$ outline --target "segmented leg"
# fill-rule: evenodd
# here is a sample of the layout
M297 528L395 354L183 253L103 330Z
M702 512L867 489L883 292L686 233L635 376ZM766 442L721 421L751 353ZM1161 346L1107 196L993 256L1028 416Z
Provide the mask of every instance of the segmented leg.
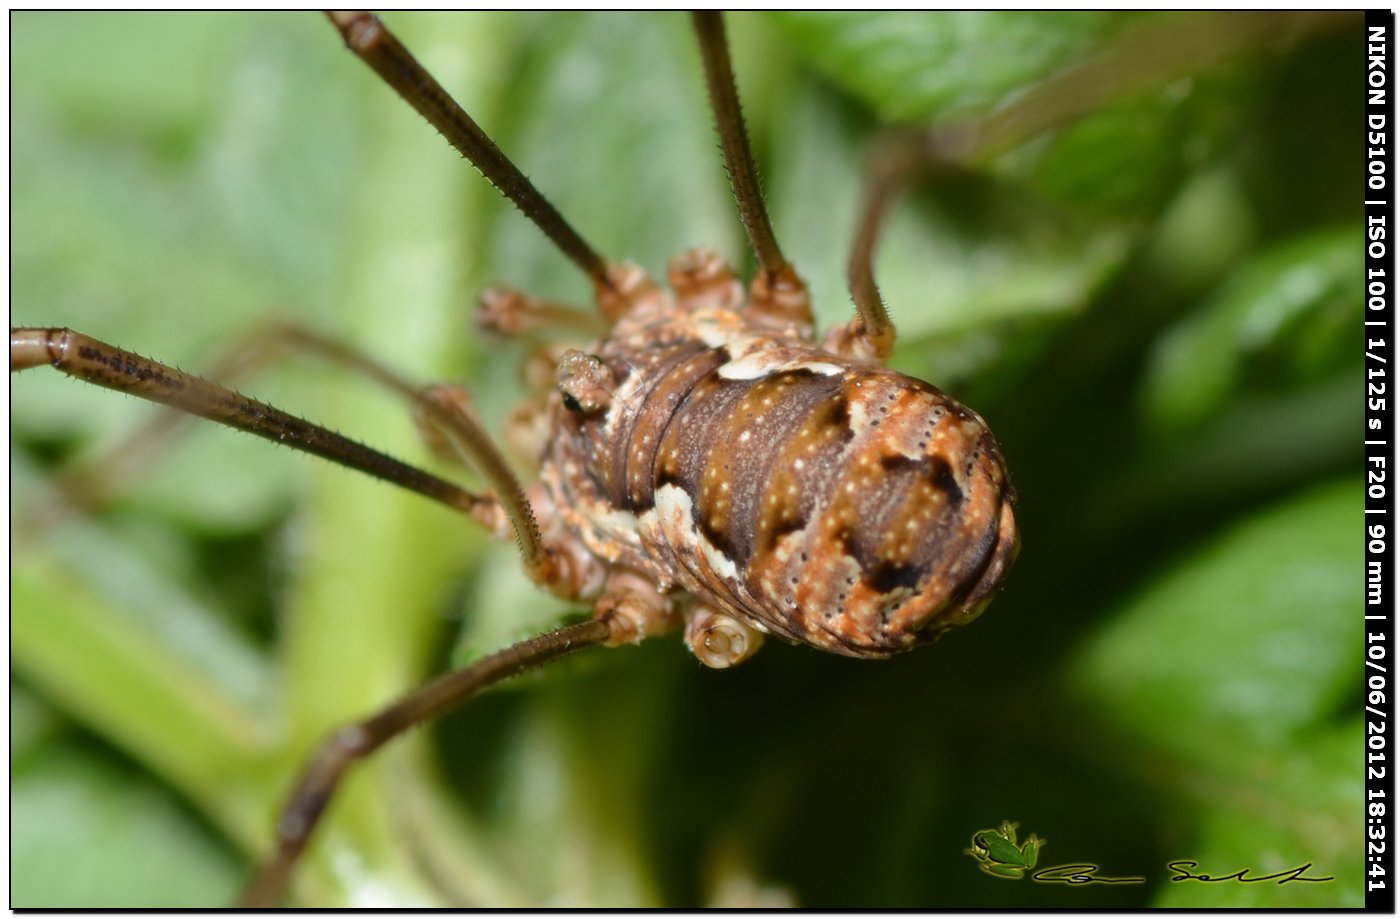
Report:
M463 512L473 515L482 499L450 483L319 426L211 382L71 330L60 328L13 328L10 336L11 372L49 365L70 376L175 408L319 456L401 486Z
M327 12L327 16L342 35L348 47L431 124L564 253L589 276L598 292L611 288L608 264L573 228L450 95L376 17L364 12Z
M847 266L848 284L858 314L849 323L830 332L822 345L829 350L856 358L884 362L892 352L897 332L887 312L874 279L873 268L874 251L881 230L896 199L915 172L926 163L920 149L909 135L893 134L873 149L867 165L861 208Z
M305 767L279 817L275 852L257 870L241 893L237 906L244 908L268 908L277 906L284 898L290 875L347 769L394 738L467 702L478 693L531 667L554 661L578 650L607 642L614 631L607 621L596 618L563 627L516 644L432 681L363 721L338 729L326 740Z
M779 247L763 201L745 127L727 43L722 15L716 11L695 11L692 18L726 166L741 220L761 268L752 284L750 301L746 314L754 321L779 328L790 327L806 338L812 332L813 320L807 288Z
M55 328L13 328L10 340L11 372L47 365L75 378L162 404L329 460L415 492L464 513L487 525L495 515L495 499L471 493L456 485L336 433L204 379L67 329Z
M848 263L848 281L858 316L845 326L831 331L822 346L842 354L882 361L890 355L896 333L873 278L873 255L878 236L895 200L911 180L949 167L972 167L1029 139L1071 123L1104 107L1111 100L1198 70L1205 64L1263 43L1288 41L1307 31L1331 28L1346 21L1341 15L1325 13L1303 17L1274 14L1213 12L1167 20L1128 30L1085 61L1053 76L981 119L936 125L922 132L891 132L873 150L867 170L861 211Z
M478 329L506 336L518 336L541 330L578 332L590 338L598 337L606 332L606 325L595 315L564 303L536 298L515 289L497 286L485 289L479 297L474 319Z
M1262 49L1278 50L1308 35L1349 27L1359 28L1360 20L1354 11L1267 12L1249 11L1206 11L1147 20L1124 30L1082 61L1055 74L1017 96L975 124L960 128L961 161L970 164L983 162L1030 139L1071 124L1106 107L1115 100L1203 72L1225 60ZM941 143L934 135L947 132L937 128L930 132L931 146L947 148L946 135Z
M565 557L551 551L542 539L537 521L521 486L504 457L475 418L469 395L462 388L448 384L434 384L421 391L418 404L422 411L420 419L430 425L466 463L474 467L493 485L498 506L503 510L516 537L526 571L536 583L557 589L573 582ZM498 518L491 528L498 535L503 536Z
M295 324L279 323L263 328L260 338L251 337L219 362L220 373L244 372L282 350L297 350L316 355L366 376L410 402L426 439L440 451L481 473L495 494L478 495L275 408L240 395L218 383L177 370L66 329L12 329L11 366L13 372L45 364L77 378L146 398L190 414L213 420L371 474L464 511L494 534L504 537L503 524L508 523L522 551L527 572L541 584L560 573L555 571L520 483L470 409L469 396L458 387L442 384L421 388L352 346ZM174 423L162 418L157 423L168 433Z
M193 416L178 411L156 411L148 421L129 433L118 444L96 455L76 460L55 473L49 481L53 491L43 500L25 507L15 529L27 535L35 535L67 518L71 514L96 514L130 488L141 475L149 470L154 459L169 448L171 442ZM269 363L294 331L279 322L259 323L220 356L203 376L219 385L230 386Z

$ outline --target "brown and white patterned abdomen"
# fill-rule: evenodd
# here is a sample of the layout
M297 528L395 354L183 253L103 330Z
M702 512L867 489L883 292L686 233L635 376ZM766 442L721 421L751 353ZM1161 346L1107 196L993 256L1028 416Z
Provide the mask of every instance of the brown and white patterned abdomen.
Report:
M705 606L767 632L850 656L881 657L914 646L975 617L990 600L1017 548L1011 489L994 440L980 417L929 385L908 376L851 363L809 348L779 347L733 361L722 348L695 353L681 369L681 387L659 382L652 390L670 404L648 425L637 425L624 464L627 481L650 483L626 496L647 553Z

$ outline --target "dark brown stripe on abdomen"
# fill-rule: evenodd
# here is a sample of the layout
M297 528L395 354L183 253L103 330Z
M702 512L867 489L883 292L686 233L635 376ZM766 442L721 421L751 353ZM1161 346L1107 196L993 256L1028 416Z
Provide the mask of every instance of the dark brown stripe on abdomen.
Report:
M617 446L612 458L612 473L608 491L615 506L638 512L646 510L653 504L654 469L664 430L678 407L698 380L703 379L729 358L722 349L711 349L696 340L658 352L649 365L631 370L643 378L641 392L635 394L639 409L619 418L617 431L610 432Z
M667 428L658 470L658 484L674 483L692 497L692 516L697 529L744 573L754 553L769 548L779 534L802 527L825 489L833 464L832 450L849 437L841 374L826 375L796 368L752 379L730 380L715 374L697 385Z

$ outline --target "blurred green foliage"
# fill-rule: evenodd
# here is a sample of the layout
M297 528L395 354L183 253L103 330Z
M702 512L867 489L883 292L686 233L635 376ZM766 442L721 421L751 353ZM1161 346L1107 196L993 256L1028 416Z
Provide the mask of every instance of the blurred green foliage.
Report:
M1018 488L1024 551L1001 597L982 621L927 650L875 665L775 644L733 673L704 672L676 639L585 657L496 693L382 755L349 782L299 881L303 903L796 904L812 907L1358 906L1361 902L1361 608L1359 135L1353 117L1360 21L1237 54L1221 66L1111 102L1102 112L909 196L882 238L876 274L902 334L896 362L975 405L998 434ZM371 709L459 655L488 649L557 620L562 608L524 586L511 553L427 502L234 433L193 425L111 510L39 534L24 515L46 496L48 466L111 446L151 413L139 402L34 371L13 380L12 906L214 906L227 900L264 846L291 769L329 726ZM493 425L513 403L522 344L485 342L467 328L472 292L493 280L584 303L584 281L310 16L18 14L12 17L12 321L71 327L194 369L263 316L286 313L346 337L421 378L466 378ZM704 243L745 264L685 19L677 15L392 16L389 21L591 242L660 274L670 253ZM781 242L810 283L826 324L849 313L842 275L866 145L885 123L977 116L1151 18L1125 14L732 15L729 20L741 90ZM420 463L431 463L398 405L358 382L294 362L239 384L247 391ZM1147 884L1073 887L989 879L962 851L972 834L1008 818L1048 841L1040 865L1088 861ZM1191 858L1212 874L1274 872L1310 861L1328 884L1171 883L1167 861Z

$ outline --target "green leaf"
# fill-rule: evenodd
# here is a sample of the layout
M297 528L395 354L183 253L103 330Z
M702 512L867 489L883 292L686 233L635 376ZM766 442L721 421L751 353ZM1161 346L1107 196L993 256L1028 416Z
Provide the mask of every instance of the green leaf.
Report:
M140 562L97 551L88 553L91 581L73 579L61 559L33 549L18 559L13 572L11 628L16 671L68 707L69 711L160 771L234 835L249 829L244 814L250 803L260 803L247 773L255 769L262 726L246 709L266 680L255 659L187 596L151 580L151 572L140 570ZM82 547L86 540L70 535L70 547Z
M1285 241L1257 255L1241 267L1209 299L1160 337L1150 359L1141 397L1147 421L1160 430L1174 432L1190 429L1219 412L1240 388L1295 389L1351 367L1358 361L1353 332L1361 316L1362 282L1355 227L1346 224Z
M258 320L294 306L301 319L313 324L331 314L336 238L323 228L342 219L346 201L339 193L353 167L350 92L332 85L325 62L336 60L337 48L289 53L315 19L208 15L184 21L156 15L94 15L30 13L15 20L25 39L15 61L14 169L26 179L15 186L10 216L25 231L15 235L12 293L14 324L68 326L196 371L231 341L250 332ZM192 424L181 446L187 460L166 462L168 450L156 455L161 474L144 477L133 501L190 525L224 532L265 522L286 507L301 468L254 439ZM30 374L17 383L13 424L19 435L110 447L153 415L151 406L45 374ZM255 394L296 411L310 413L304 394L288 395L296 375L283 369L259 376ZM288 163L314 162L317 168L294 180Z
M1200 801L1203 818L1199 835L1172 859L1185 858L1199 863L1186 872L1222 877L1247 868L1249 876L1258 878L1311 865L1297 877L1333 878L1329 881L1259 881L1254 883L1173 881L1160 890L1152 905L1170 909L1210 908L1315 909L1357 908L1363 905L1364 867L1360 818L1363 789L1358 753L1363 744L1363 724L1359 720L1304 733L1288 755L1261 754L1248 775L1233 783L1207 782Z
M1027 340L1042 341L1047 330L1075 316L1126 254L1129 235L1116 225L1081 221L1057 206L1045 206L1003 189L975 183L934 187L908 198L895 208L877 251L875 269L881 293L900 332L898 359L901 369L947 386L995 367L1009 378L1015 374L1002 360ZM864 158L872 126L821 87L805 82L794 87L774 115L770 141L776 165L769 183L769 196L779 237L808 282L821 325L846 322L853 312L844 271L851 242L850 223L833 217L858 213Z
M955 12L907 12L877 16L861 13L784 12L773 16L811 62L865 102L886 121L920 122L957 115L985 113L1001 102L1008 93L1050 73L1078 55L1121 19L1121 15L1101 13L959 11Z
M537 177L542 191L592 245L610 259L634 261L656 277L664 277L667 260L690 245L706 245L737 263L741 252L732 201L716 156L713 121L704 114L703 84L685 19L677 16L592 14L581 16L540 15L530 19L529 49L504 92L505 103L493 130L526 174ZM503 274L488 280L524 287L533 295L559 298L588 309L592 295L582 275L544 240L537 229L513 210L499 214L490 244L494 267ZM617 100L640 88L630 104L619 105Z
M136 909L209 908L228 902L242 882L242 863L219 839L166 789L109 758L98 756L70 743L49 743L12 775L10 794L11 832L25 844L11 849L11 908L84 909Z
M1190 873L1224 877L1246 868L1254 878L1312 863L1308 876L1336 878L1326 883L1169 881L1158 893L1157 905L1169 907L1335 907L1360 905L1362 787L1356 752L1363 746L1360 721L1338 725L1333 718L1360 682L1361 582L1356 572L1362 483L1350 478L1306 492L1233 526L1163 574L1126 605L1078 654L1068 674L1076 694L1145 752L1123 756L1153 763L1151 770L1191 804L1185 819L1194 825L1166 856L1198 862Z
M1061 370L1137 360L1185 286L1209 284L1247 251L1256 215L1286 210L1298 231L1318 223L1291 203L1325 165L1299 153L1278 169L1279 143L1246 159L1232 140L1259 124L1264 102L1299 98L1278 81L1263 100L1227 73L1211 96L1205 77L1123 98L1099 123L1032 140L950 183L912 192L882 238L877 273L901 332L900 366L1007 395L995 427L1022 492L1026 545L1007 590L983 621L930 650L873 666L780 646L728 674L704 673L675 637L555 666L403 740L353 770L298 874L297 901L309 904L692 904L769 889L809 906L1147 905L1148 889L1059 890L986 878L961 853L970 832L1007 816L1052 839L1053 852L1139 858L1202 853L1233 862L1232 827L1264 822L1279 839L1306 840L1309 794L1333 827L1337 682L1310 669L1286 702L1292 727L1261 719L1278 743L1262 752L1225 733L1218 769L1182 738L1240 729L1207 695L1228 682L1189 655L1211 655L1161 624L1146 630L1184 660L1141 666L1091 693L1132 697L1090 709L1084 726L1145 725L1140 760L1116 733L1099 746L1066 736L1072 710L1054 680L1083 632L1071 624L1135 582L1148 598L1196 571L1190 601L1216 593L1275 599L1263 574L1242 580L1191 532L1104 491L1146 468L1158 485L1150 511L1178 507L1210 486L1234 509L1257 494L1239 488L1281 473L1290 489L1335 473L1357 387L1318 364L1326 399L1289 391L1252 425L1244 388L1230 390L1213 419L1234 429L1190 456L1159 448L1114 450L1136 421L1120 371L1064 382ZM290 316L348 338L414 379L464 381L492 431L522 394L518 365L529 344L483 340L467 327L473 297L487 281L587 304L587 281L353 56L319 17L15 16L12 298L18 322L72 326L195 370L263 314ZM233 433L195 424L83 538L16 551L14 670L20 684L147 767L251 858L264 852L292 773L331 726L380 706L442 668L457 637L467 658L554 622L568 610L526 584L509 545L494 550L460 517L381 484ZM741 269L749 259L729 197L684 16L388 15L389 25L602 253L659 270L687 244L712 245ZM825 326L850 318L844 268L866 142L925 86L942 113L982 114L1131 25L1132 16L1007 14L938 16L835 18L728 16L739 83L783 251L812 283ZM38 370L14 377L13 443L34 466L109 445L150 413L143 404ZM239 387L416 463L432 464L401 404L344 375L316 365L261 373ZM1144 282L1131 255L1169 199L1188 213L1165 274L1187 285ZM16 777L62 728L16 706ZM12 871L27 870L52 828L26 821L12 837ZM1181 723L1168 741L1153 694L1132 687L1142 675L1165 683ZM12 533L30 537L21 520L48 486L18 479ZM1199 629L1261 615L1252 601L1187 620ZM69 857L73 865L101 858L109 836L84 830ZM1306 60L1343 74L1341 45L1308 49ZM66 878L47 869L31 903L56 902ZM1085 825L1085 788L1120 816ZM861 54L840 49L851 26L877 36ZM1336 640L1323 631L1315 667L1335 667ZM1084 539L1122 548L1110 561L1084 557ZM1190 823L1174 837L1151 818L1179 812ZM1323 91L1297 117L1309 125L1332 100ZM1294 580L1304 549L1275 546ZM1150 664L1154 638L1122 643ZM1296 56L1280 56L1281 72L1307 77ZM1290 842L1285 854L1342 855ZM1290 523L1286 532L1312 546L1313 530ZM211 878L205 904L229 888ZM144 773L111 778L139 789ZM473 473L433 466L472 485Z
M1164 573L1125 606L1085 648L1070 671L1077 686L1094 706L1134 735L1194 762L1238 769L1232 758L1251 755L1253 750L1283 746L1330 715L1359 681L1361 581L1356 574L1362 485L1349 479L1311 491L1229 529Z
M1154 27L1169 24L1163 42L1199 39L1231 23L1213 23L1196 14L1151 15L1098 12L965 11L885 14L775 13L777 21L803 51L806 61L860 100L883 121L914 124L972 122L995 113L1035 83L1072 69L1129 33L1139 45L1150 46ZM1189 60L1167 64L1142 54L1144 68L1162 67L1160 78L1143 80L1129 51L1096 78L1112 87L1101 101L1083 104L1089 113L1038 136L1018 137L1019 146L994 159L991 170L1066 208L1107 216L1144 216L1166 204L1182 175L1239 128L1237 116L1247 77L1240 72L1199 81L1171 81L1177 72L1191 69ZM1079 99L1055 99L1054 105L1076 108ZM1216 44L1207 37L1201 44L1210 52Z

